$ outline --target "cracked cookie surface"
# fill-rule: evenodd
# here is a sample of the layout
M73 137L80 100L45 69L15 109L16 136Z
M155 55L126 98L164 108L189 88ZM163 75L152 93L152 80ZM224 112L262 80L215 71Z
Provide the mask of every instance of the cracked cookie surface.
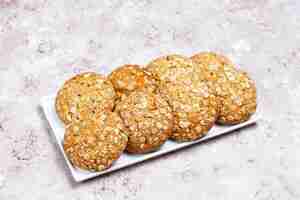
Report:
M194 140L206 135L209 130L211 129L215 122L217 117L217 112L218 106L216 97L213 94L211 90L206 83L205 79L201 73L196 73L198 69L197 64L190 59L186 57L178 55L170 55L155 59L147 65L146 70L153 74L159 81L159 87L161 92L167 99L172 109L174 117L174 126L171 138L181 142Z
M57 95L55 105L57 114L62 121L66 124L76 121L81 121L87 119L93 119L98 118L102 111L105 110L111 111L114 106L115 95L116 96L114 89L111 83L105 76L90 72L77 75L65 82L63 86L59 91Z
M201 69L201 73L205 75L205 79L214 92L218 99L219 103L219 114L217 122L223 124L237 124L248 120L253 113L255 113L257 105L256 100L256 88L254 82L250 78L247 73L242 71L235 68L231 61L227 58L221 55L216 54L211 52L204 52L195 55L190 58L195 61L194 62L198 63L199 69Z
M150 74L146 72L138 65L132 65L128 64L126 65L120 66L120 67L116 69L109 75L109 79L112 83L117 94L118 100L119 101L123 98L127 96L132 92L138 89L140 89L144 88L150 91L153 91L157 89L157 84L155 80Z
M67 126L65 134L63 146L66 154L69 159L73 165L79 168L91 171L101 171L108 168L112 165L114 161L118 159L126 147L128 139L127 135L125 133L125 128L123 122L117 113L115 113L108 111L103 111L99 119L95 120L87 120L80 122L75 122Z
M144 89L140 89L133 92L127 97L122 100L119 104L117 104L116 110L120 115L123 120L124 124L127 129L128 140L127 151L133 153L144 153L153 151L158 149L170 136L172 132L173 122L173 118L172 111L166 100L159 94Z

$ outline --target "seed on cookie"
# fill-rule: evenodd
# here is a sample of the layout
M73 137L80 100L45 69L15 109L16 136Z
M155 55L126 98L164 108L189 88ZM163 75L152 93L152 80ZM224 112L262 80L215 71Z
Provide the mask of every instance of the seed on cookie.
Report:
M109 75L109 79L112 83L114 87L118 97L118 99L120 99L125 96L128 96L133 90L144 88L153 91L157 88L157 85L155 80L150 74L146 72L138 65L123 65L116 69Z
M196 73L198 70L197 64L190 59L186 57L178 55L170 55L168 56L160 57L151 62L146 66L146 70L148 71L159 80L159 87L161 92L167 99L172 109L174 117L174 123L173 132L171 138L177 141L183 142L184 141L189 141L197 139L205 135L212 127L217 117L217 111L218 107L217 100L213 93L206 83L205 78L201 73Z
M78 121L86 119L94 119L98 117L103 110L111 111L114 106L115 95L116 96L114 89L111 83L105 76L90 72L77 75L64 83L63 87L59 91L57 95L55 105L57 113L60 119L66 124L68 124L74 121Z
M65 152L71 163L76 167L87 170L92 171L101 171L110 167L120 156L126 147L127 142L128 138L124 130L125 130L123 122L117 113L115 113L108 111L103 111L100 118L96 120L87 120L79 122L75 122L70 124L66 127L66 131L63 145Z
M207 82L210 87L214 92L218 99L219 103L219 114L217 122L223 124L237 124L245 121L249 119L252 114L256 111L256 88L254 83L246 73L242 71L235 68L233 64L229 59L224 56L215 53L209 52L203 52L205 53L200 53L193 56L191 58L194 62L198 63L198 67L201 71L200 73L204 75Z
M128 142L126 150L132 153L144 153L153 151L158 149L170 136L172 131L173 123L173 117L171 109L167 102L160 94L150 91L146 89L138 89L122 100L116 107L116 112L118 112L123 120L125 127L127 128Z

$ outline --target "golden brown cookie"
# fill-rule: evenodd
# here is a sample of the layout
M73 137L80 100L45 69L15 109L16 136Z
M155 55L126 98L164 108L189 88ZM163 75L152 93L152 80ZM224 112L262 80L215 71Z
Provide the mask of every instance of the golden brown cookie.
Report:
M125 98L117 105L116 110L120 115L123 120L124 124L127 129L128 140L128 144L126 150L132 153L144 153L156 150L170 137L172 131L173 123L173 118L172 111L166 100L159 94L150 91L145 89L138 89Z
M56 104L55 102L56 111L60 119L66 124L68 124L74 121L78 121L88 119L94 119L98 117L103 110L111 111L114 106L114 102L116 94L110 81L109 81L102 75L90 72L87 73L79 74L65 82L63 86L59 91L56 98Z
M75 166L79 168L91 171L101 171L108 168L112 165L114 161L118 159L125 148L128 140L127 136L124 131L125 130L124 125L118 114L108 111L103 111L101 114L99 119L95 120L88 120L77 122L72 123L67 126L63 144L65 152L71 163Z
M174 82L172 83L179 82L183 82L187 79L185 78L193 76L194 64L192 60L186 57L179 55L173 54L175 55L169 55L161 57L158 58L152 61L146 66L145 70L151 73L157 80L163 81Z
M171 138L177 141L181 142L194 140L199 138L207 134L214 124L217 118L217 103L216 99L214 95L210 94L208 87L204 82L195 82L190 85L178 84L168 82L163 84L162 85L162 92L166 97L172 108L174 116L174 125L173 132Z
M210 67L213 68L213 65L218 65L215 68L220 65L229 65L233 66L233 63L230 59L223 55L212 52L201 52L191 57L193 61L197 61L197 63L205 63L211 65Z
M219 106L219 116L217 122L223 124L237 124L245 121L249 119L252 114L256 111L256 88L254 83L245 72L243 72L240 70L236 69L230 60L224 56L213 53L200 53L191 57L194 62L198 63L199 68L201 69L201 73L205 75L205 78L217 97L220 103Z
M199 69L196 64L191 59L178 55L171 55L155 59L145 68L156 77L160 82L159 87L161 92L167 99L172 109L174 117L174 126L171 138L177 141L183 142L184 141L189 141L197 139L205 135L214 124L217 117L217 111L218 107L217 100L210 89L201 73L196 73Z
M155 80L150 74L146 72L138 65L124 65L114 70L109 76L109 78L113 85L117 94L119 100L123 97L128 96L133 90L144 88L153 91L157 88L157 85Z

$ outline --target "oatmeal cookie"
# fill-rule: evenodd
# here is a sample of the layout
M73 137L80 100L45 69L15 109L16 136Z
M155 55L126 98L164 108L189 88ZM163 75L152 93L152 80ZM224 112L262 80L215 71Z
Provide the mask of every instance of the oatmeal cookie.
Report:
M120 115L123 120L124 124L127 129L128 140L128 144L126 150L132 153L144 153L156 150L170 137L172 131L173 123L173 117L171 109L167 102L160 94L152 92L148 90L144 89L138 89L125 98L117 105L116 110Z
M196 73L199 69L196 64L191 59L178 55L171 55L155 59L145 68L156 77L160 82L159 87L161 92L167 99L172 109L174 117L174 126L171 138L181 142L195 140L205 135L211 128L214 124L217 117L218 102L213 93L206 83L205 78L201 73Z
M146 66L145 70L151 73L157 80L165 82L183 82L187 79L185 78L193 76L194 64L192 60L186 57L179 55L173 54L175 55L171 55L160 57L152 61Z
M191 57L194 62L198 63L198 66L201 70L202 74L204 74L208 84L214 90L214 94L217 96L219 103L219 116L217 122L223 124L237 124L245 121L249 119L252 114L256 111L256 88L254 83L246 73L240 70L236 69L230 60L224 56L213 53L200 53Z
M77 75L64 83L63 87L59 91L57 95L55 105L57 114L62 121L66 124L68 124L74 121L80 121L86 119L91 119L99 117L99 114L104 110L112 111L114 104L115 97L116 95L114 89L110 81L109 81L102 75L94 73L89 72Z
M157 87L156 81L155 80L150 74L146 72L138 65L124 65L114 70L109 76L109 78L113 85L117 94L119 100L129 95L133 90L144 88L149 90L150 91L154 91Z
M230 65L231 65L232 67L233 63L230 59L223 55L212 52L201 52L197 54L196 54L190 58L193 58L191 59L198 62L196 63L204 63L212 65ZM210 66L212 67L214 66Z
M168 82L162 84L162 92L166 97L172 108L174 117L174 125L173 132L171 138L177 141L181 142L194 140L200 138L207 134L214 124L217 118L217 109L218 107L215 95L210 94L208 86L203 82L195 82L190 85L180 84L176 84Z
M87 120L79 122L74 122L68 125L66 129L63 146L66 154L72 164L77 167L83 169L91 171L101 171L108 168L112 165L114 161L118 159L126 147L127 142L128 138L124 131L125 130L123 122L120 118L118 114L108 111L103 111L101 114L99 119L95 120Z

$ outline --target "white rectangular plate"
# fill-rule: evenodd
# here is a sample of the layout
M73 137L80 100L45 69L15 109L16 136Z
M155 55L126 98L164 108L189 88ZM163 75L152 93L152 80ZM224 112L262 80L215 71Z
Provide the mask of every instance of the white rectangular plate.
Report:
M52 133L58 144L58 146L64 157L73 177L76 182L80 182L91 178L112 172L135 164L153 158L190 146L217 137L231 132L238 129L248 126L257 122L258 118L257 114L251 117L251 119L244 123L232 126L220 126L216 125L209 131L208 135L202 138L195 141L182 143L178 143L171 141L167 141L158 151L151 153L139 155L125 154L127 153L122 154L120 158L114 163L112 167L104 171L100 172L90 172L81 170L72 166L72 165L67 158L64 152L63 147L64 128L63 124L59 119L55 111L54 102L55 104L55 97L53 96L42 97L41 103L44 113L52 129Z

